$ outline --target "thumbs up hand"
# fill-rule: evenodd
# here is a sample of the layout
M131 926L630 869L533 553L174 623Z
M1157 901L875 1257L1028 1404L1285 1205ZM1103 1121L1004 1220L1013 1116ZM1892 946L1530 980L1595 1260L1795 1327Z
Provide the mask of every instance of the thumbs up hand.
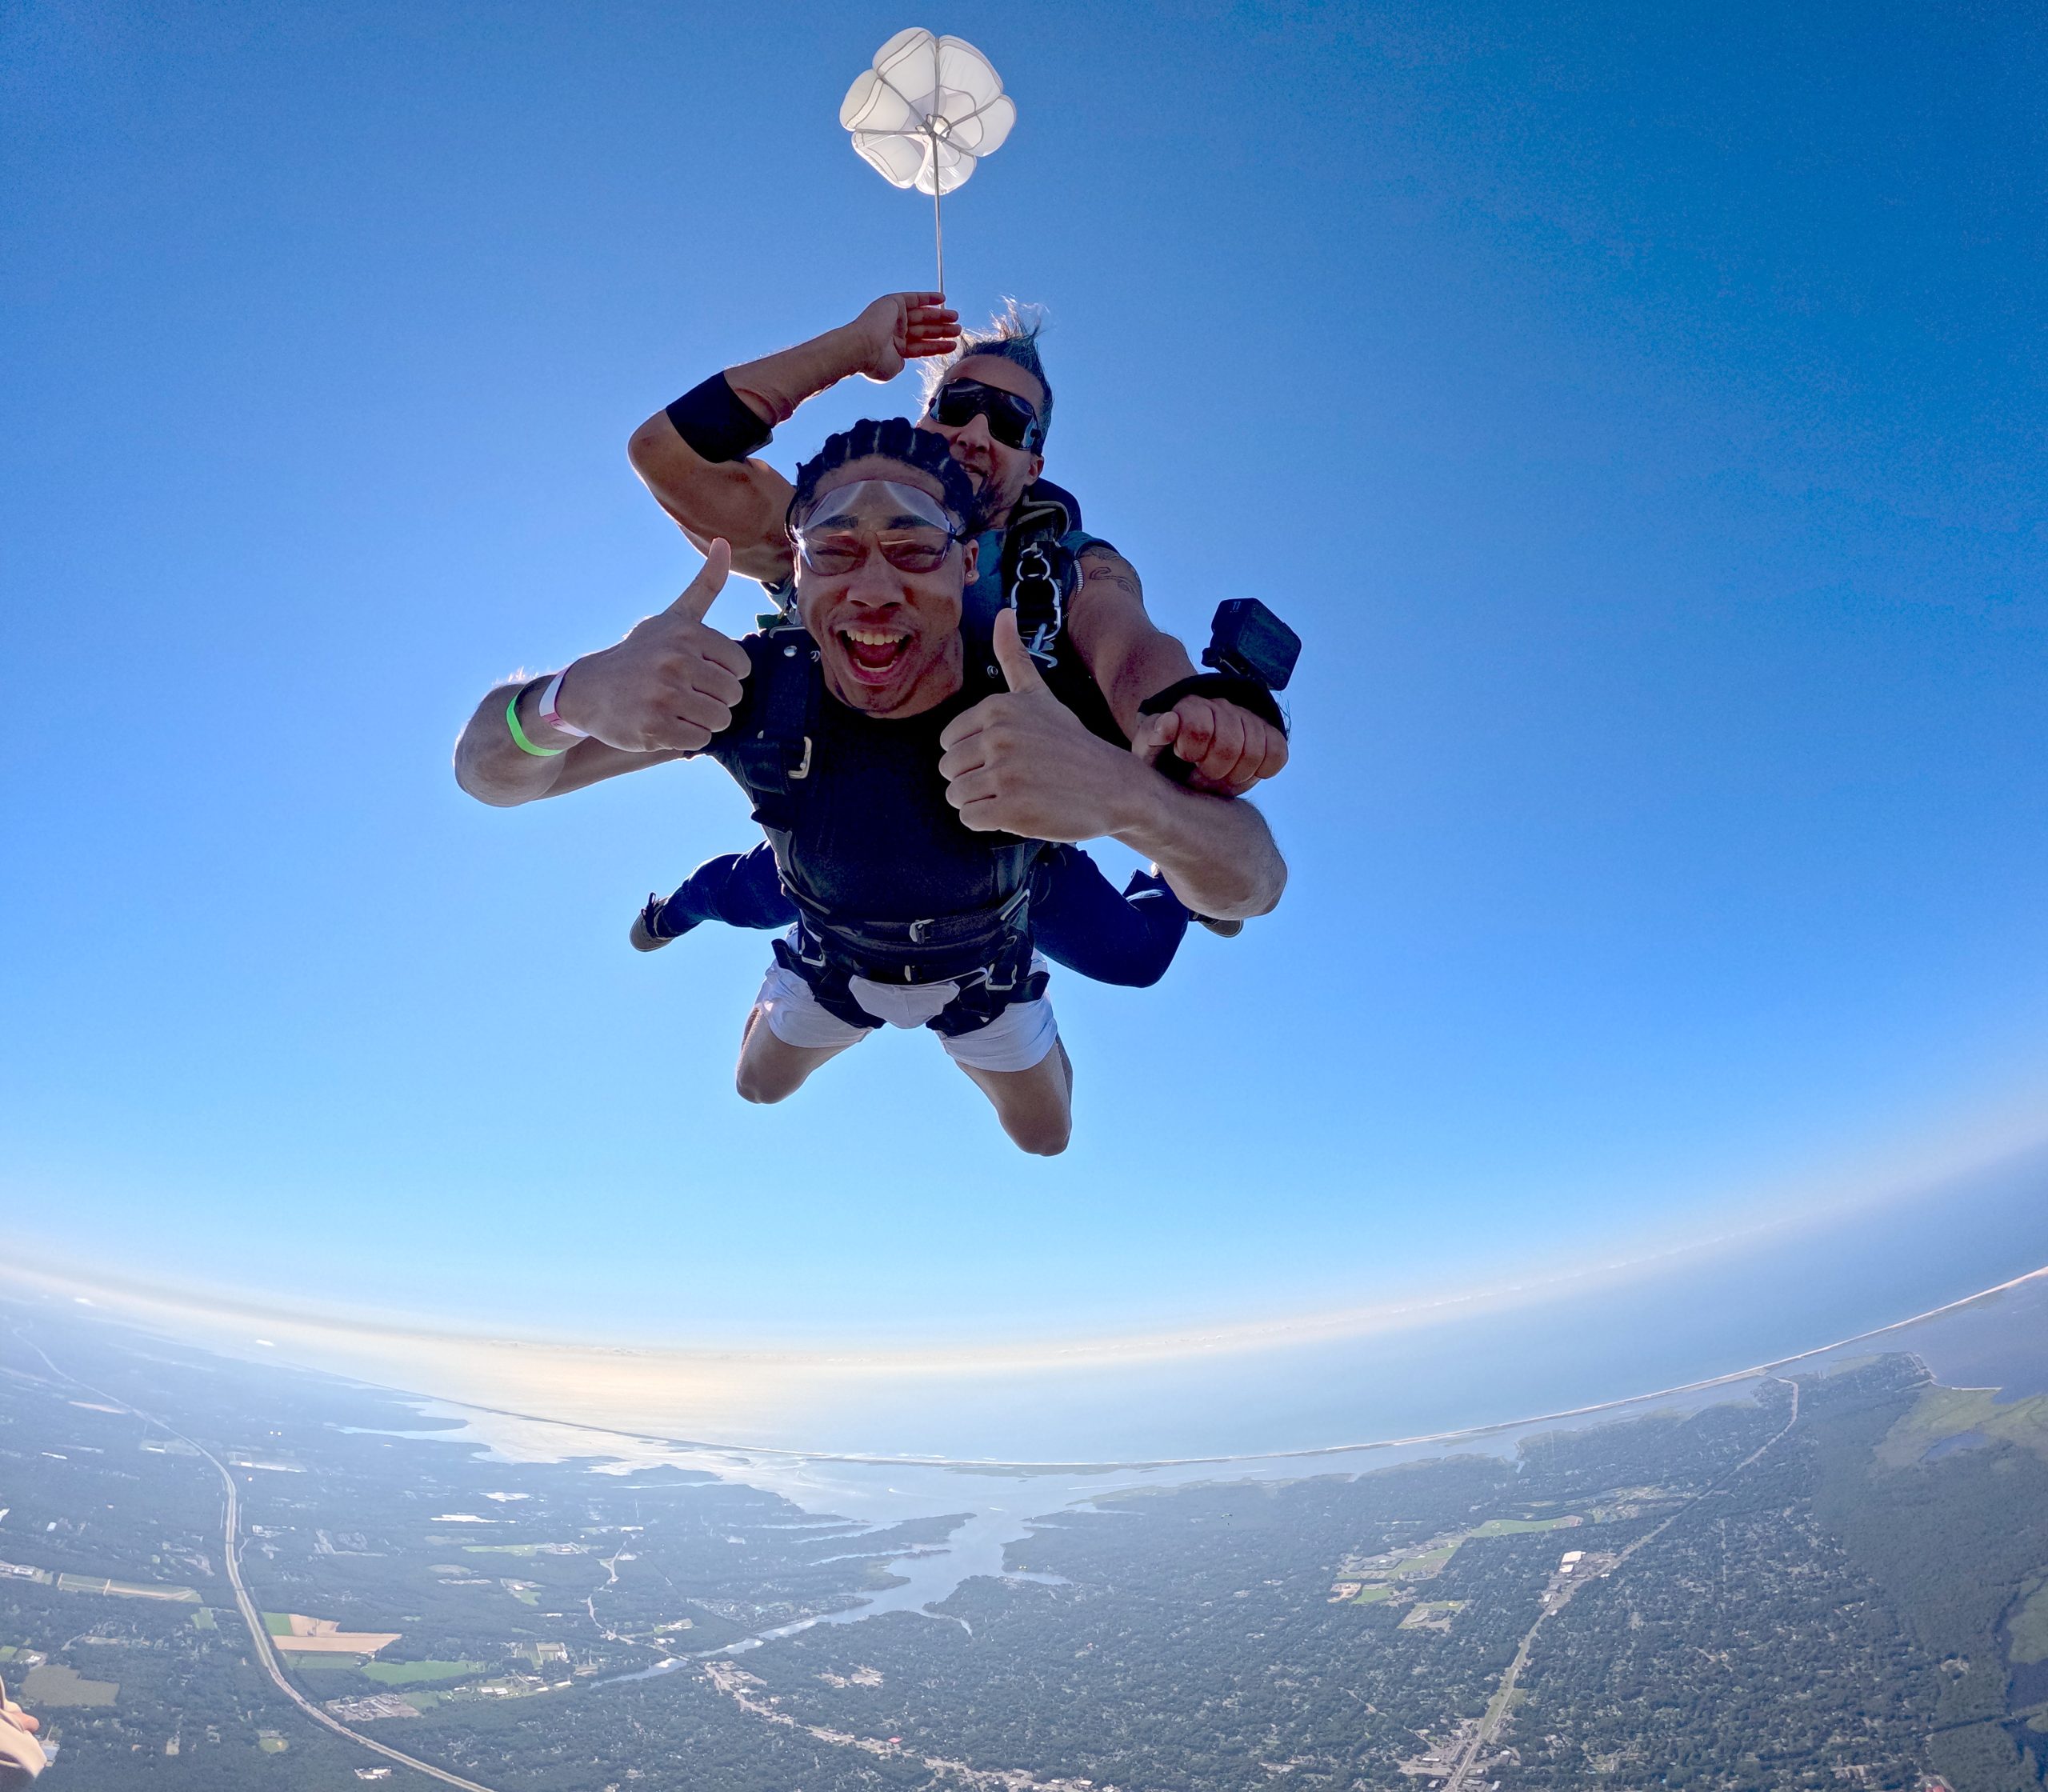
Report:
M992 646L1008 690L987 698L954 720L942 734L939 770L947 783L947 797L965 826L977 831L1004 831L1026 838L1072 842L1112 833L1125 824L1134 804L1134 778L1158 782L1158 775L1130 754L1097 738L1050 691L1019 637L1014 611L1004 610L995 618Z
M730 571L731 554L725 540L714 539L699 574L667 609L641 622L612 648L579 658L567 669L556 702L562 720L610 746L632 752L696 751L728 726L751 666L743 647L703 621Z
M1006 609L998 614L993 626L992 645L994 655L1010 693L1025 695L1040 694L1050 697L1034 660L1022 644L1014 610Z

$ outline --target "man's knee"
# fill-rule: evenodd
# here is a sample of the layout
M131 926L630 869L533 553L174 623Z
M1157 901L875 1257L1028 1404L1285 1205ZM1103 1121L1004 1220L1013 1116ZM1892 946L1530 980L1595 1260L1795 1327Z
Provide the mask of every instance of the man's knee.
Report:
M1068 1148L1072 1130L1070 1114L1035 1118L1012 1124L1008 1129L1014 1142L1026 1154L1051 1158L1061 1154Z
M1072 1134L1071 1066L1062 1044L1055 1038L1051 1053L1030 1071L1011 1073L971 1073L992 1100L1005 1132L1015 1145L1029 1154L1052 1157L1065 1152Z
M769 1024L766 1008L758 1004L750 1010L743 1028L741 1050L735 1073L735 1090L742 1100L755 1105L772 1105L787 1098L802 1082L801 1074L792 1079L786 1066L775 1062L777 1041Z
M798 1085L759 1066L742 1061L734 1078L736 1092L742 1100L757 1105L773 1105L787 1098Z

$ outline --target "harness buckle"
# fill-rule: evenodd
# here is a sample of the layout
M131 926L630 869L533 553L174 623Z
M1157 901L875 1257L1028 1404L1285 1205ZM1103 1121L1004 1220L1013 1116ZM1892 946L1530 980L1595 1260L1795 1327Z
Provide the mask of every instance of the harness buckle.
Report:
M813 747L812 738L807 735L803 738L802 754L798 764L786 774L791 781L801 780L807 777L810 766Z

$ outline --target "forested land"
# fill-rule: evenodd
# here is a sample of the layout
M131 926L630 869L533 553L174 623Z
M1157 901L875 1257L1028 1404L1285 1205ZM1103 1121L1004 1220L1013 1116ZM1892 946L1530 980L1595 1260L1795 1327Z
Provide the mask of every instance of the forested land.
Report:
M1938 1773L1958 1792L2018 1792L2042 1785L2048 1742L2048 1431L2029 1406L1936 1388L1910 1356L1756 1388L1705 1408L1583 1426L1370 1473L1118 1490L1044 1515L1009 1554L1012 1578L969 1579L932 1612L818 1624L706 1666L705 1654L798 1620L847 1612L902 1552L943 1543L957 1515L875 1530L743 1486L668 1468L598 1474L593 1462L494 1463L466 1442L377 1434L424 1427L398 1398L282 1372L218 1370L202 1358L106 1350L93 1372L230 1461L247 1505L244 1570L262 1607L400 1635L376 1660L295 1661L294 1678L317 1701L402 1693L409 1715L372 1720L374 1734L502 1792L833 1792L858 1787L1076 1786L1218 1792L1274 1782L1342 1792L1422 1784L1466 1761L1474 1787L1917 1788ZM261 1674L220 1570L218 1477L166 1432L57 1385L17 1350L0 1355L0 1556L45 1571L197 1589L198 1606L106 1596L0 1577L0 1672L18 1684L33 1656L119 1688L112 1704L50 1710L66 1778L80 1786L327 1792L371 1758L307 1722Z

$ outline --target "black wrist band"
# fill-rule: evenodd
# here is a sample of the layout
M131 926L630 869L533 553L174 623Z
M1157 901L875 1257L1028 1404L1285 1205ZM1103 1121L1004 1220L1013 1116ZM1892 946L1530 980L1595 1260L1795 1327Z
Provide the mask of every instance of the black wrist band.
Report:
M1138 706L1140 714L1162 714L1173 709L1184 696L1199 695L1230 702L1278 728L1284 735L1289 732L1287 721L1272 692L1254 679L1210 671L1187 677L1142 702Z
M722 370L666 406L666 413L681 438L704 460L716 463L744 458L770 442L773 430L734 393Z

